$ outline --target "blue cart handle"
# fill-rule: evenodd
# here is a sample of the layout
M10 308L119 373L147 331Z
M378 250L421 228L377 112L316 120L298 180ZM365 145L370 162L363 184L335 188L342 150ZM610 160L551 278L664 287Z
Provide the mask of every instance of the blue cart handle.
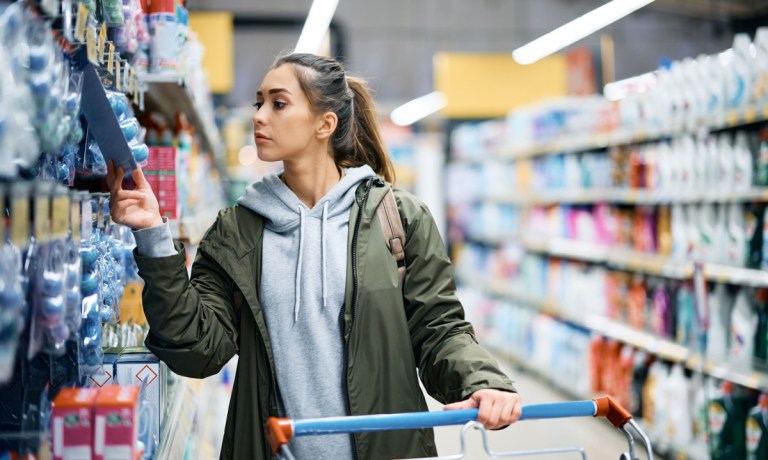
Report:
M274 453L278 453L283 445L287 444L292 437L331 434L426 428L453 425L462 425L477 419L478 409L440 411L322 418L298 420L270 417L267 422L267 436ZM631 415L610 396L606 396L593 400L525 405L523 405L520 420L526 420L594 416L604 416L619 429L631 419Z

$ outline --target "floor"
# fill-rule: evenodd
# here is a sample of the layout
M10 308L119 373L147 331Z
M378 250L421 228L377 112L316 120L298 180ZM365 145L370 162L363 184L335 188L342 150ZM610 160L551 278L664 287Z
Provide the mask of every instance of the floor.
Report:
M603 419L581 418L535 421L524 421L500 431L488 432L488 447L494 452L503 452L539 449L576 447L584 448L588 458L594 460L615 460L628 450L626 438ZM554 402L567 400L563 395L534 377L506 364L500 359L502 370L513 378L520 393L524 404ZM461 429L457 427L440 427L435 430L438 451L441 456L453 456L460 453L460 437ZM498 457L490 457L484 453L481 435L478 431L471 430L467 432L465 457L451 457L473 460ZM522 457L545 459L581 459L579 452L562 453ZM647 459L641 443L636 445L636 453L640 459ZM429 397L430 410L441 410L441 404Z

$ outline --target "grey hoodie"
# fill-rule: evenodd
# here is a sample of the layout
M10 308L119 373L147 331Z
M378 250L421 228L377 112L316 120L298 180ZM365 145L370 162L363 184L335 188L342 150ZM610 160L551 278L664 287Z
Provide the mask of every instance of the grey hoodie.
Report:
M348 415L344 381L346 377L342 328L342 316L345 293L349 218L357 187L365 180L376 175L368 165L356 168L345 168L345 177L337 184L310 210L275 174L269 175L249 187L237 203L265 217L265 225L263 239L262 276L259 294L273 349L282 415L291 418L311 418ZM295 437L289 446L297 459L353 459L351 436L347 435ZM168 223L162 226L134 232L139 253L150 258L175 254Z
M346 378L341 318L345 294L349 218L356 191L361 182L376 175L369 166L345 169L346 176L310 209L281 181L278 174L268 175L248 188L245 195L237 201L265 218L262 253L262 276L259 293L275 357L276 376L280 390L280 400L284 415L290 418L312 418L344 415L348 413L344 384ZM337 436L295 438L290 447L298 459L352 458L351 436Z

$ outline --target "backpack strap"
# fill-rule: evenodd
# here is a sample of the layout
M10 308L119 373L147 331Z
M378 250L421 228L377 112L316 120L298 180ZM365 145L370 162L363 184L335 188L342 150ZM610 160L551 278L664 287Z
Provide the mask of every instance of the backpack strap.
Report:
M406 271L405 255L404 248L406 241L406 237L395 198L391 188L387 192L377 208L377 215L383 231L387 247L391 253L397 265L399 278L402 286Z

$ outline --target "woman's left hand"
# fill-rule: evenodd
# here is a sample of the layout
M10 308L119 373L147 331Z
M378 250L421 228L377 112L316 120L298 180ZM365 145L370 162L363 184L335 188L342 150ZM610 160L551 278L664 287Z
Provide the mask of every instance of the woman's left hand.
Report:
M467 399L463 401L446 405L444 406L443 410L454 410L479 408L477 421L483 425L486 429L498 429L503 428L515 422L520 418L522 406L520 396L516 393L492 389L483 389L475 392Z

